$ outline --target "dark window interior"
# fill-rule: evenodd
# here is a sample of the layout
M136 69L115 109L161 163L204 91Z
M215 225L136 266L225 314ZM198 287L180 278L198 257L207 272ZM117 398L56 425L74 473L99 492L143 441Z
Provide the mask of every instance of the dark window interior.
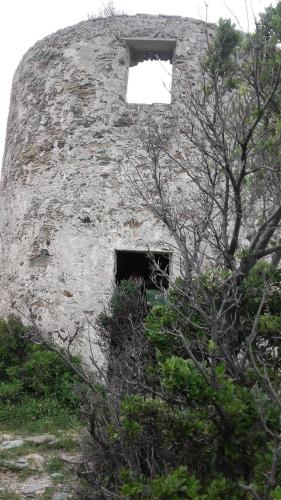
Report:
M145 252L129 251L116 251L116 284L120 283L120 281L132 278L142 278L144 281L147 289L157 289L159 286L168 288L168 279L162 276L156 271L153 262L154 260L161 271L163 271L169 276L170 260L170 253L151 253L150 256ZM151 278L153 274L154 279Z

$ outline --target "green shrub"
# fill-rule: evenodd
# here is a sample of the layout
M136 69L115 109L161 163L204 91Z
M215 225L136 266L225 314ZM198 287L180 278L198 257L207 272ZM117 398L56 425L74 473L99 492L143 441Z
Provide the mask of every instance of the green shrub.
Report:
M243 285L244 296L243 309L243 315L253 317L256 313L265 288L267 289L265 308L269 312L274 315L280 315L281 309L281 270L277 269L267 262L259 261L253 268Z
M10 367L19 366L26 358L29 347L29 343L23 340L26 332L24 327L18 319L14 317L10 317L7 321L3 319L0 319L0 377L2 381L6 376L6 370Z
M73 393L73 384L77 380L66 364L58 354L41 345L34 344L29 338L27 329L16 318L12 317L6 321L2 319L0 321L0 368L1 378L0 393L3 398L12 399L21 395L30 395L36 398L44 396L51 396L61 401L72 403L77 400ZM78 358L74 361L78 364Z
M272 467L280 432L280 410L272 393L281 386L280 362L274 351L280 347L280 307L279 314L281 275L269 265L263 263L257 265L243 285L239 298L239 308L235 318L226 315L225 324L208 322L221 308L230 274L215 270L201 275L192 284L193 296L180 280L171 289L167 302L151 309L145 318L146 310L140 311L141 305L135 284L123 282L115 291L109 312L103 315L103 328L107 329L106 338L110 339L113 330L116 344L120 341L117 359L113 356L110 384L105 390L104 402L95 409L90 427L95 448L95 476L92 480L97 489L102 488L127 499L194 499L199 500L232 498L237 499L252 498L250 491L256 492L256 498L262 498L268 486L268 472ZM275 471L269 498L278 499L280 495L281 467L279 461ZM264 291L266 296L250 351L246 351L258 307ZM216 341L216 334L225 342L225 326L228 319L232 325L226 331L234 337L232 345ZM231 359L224 353L225 345L232 350ZM263 374L270 378L270 386ZM242 364L245 351L248 356ZM263 372L265 362L268 372ZM193 307L195 298L197 307Z
M77 413L78 403L78 398L75 394L74 387L79 382L77 378L58 354L41 345L35 344L29 338L28 331L17 318L11 317L6 320L0 319L0 398L2 402L0 413L0 423L7 423L11 420L19 424L29 420L34 421L58 415L72 412ZM72 362L79 363L78 357Z

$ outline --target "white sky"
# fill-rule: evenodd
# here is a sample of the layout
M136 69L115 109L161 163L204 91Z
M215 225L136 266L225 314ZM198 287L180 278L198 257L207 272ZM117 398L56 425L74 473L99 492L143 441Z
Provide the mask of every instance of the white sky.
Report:
M9 105L10 91L13 74L23 54L39 39L57 30L84 20L90 15L98 11L107 0L0 0L0 50L1 64L0 93L0 161L2 157L7 117ZM196 18L206 19L206 12L204 0L115 0L114 4L117 9L123 10L128 14L144 13L155 14L177 15ZM233 17L227 8L226 4L238 17L243 29L247 29L247 18L244 0L207 0L208 6L208 21L215 22L221 17ZM248 0L248 11L252 10L257 14L271 3L276 4L276 0Z
M135 66L129 68L129 72L127 92L126 98L128 103L144 103L148 104L157 103L171 103L171 93L170 93L172 81L172 65L169 61L153 60L154 61L148 60L139 63Z

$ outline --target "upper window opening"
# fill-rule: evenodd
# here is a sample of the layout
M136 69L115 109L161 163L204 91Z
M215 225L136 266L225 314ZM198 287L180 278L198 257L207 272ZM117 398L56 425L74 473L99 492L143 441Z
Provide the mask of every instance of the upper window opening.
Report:
M127 102L132 103L145 104L162 103L169 104L171 101L172 77L172 67L175 44L175 40L127 40L130 53L130 63L128 79L127 96Z

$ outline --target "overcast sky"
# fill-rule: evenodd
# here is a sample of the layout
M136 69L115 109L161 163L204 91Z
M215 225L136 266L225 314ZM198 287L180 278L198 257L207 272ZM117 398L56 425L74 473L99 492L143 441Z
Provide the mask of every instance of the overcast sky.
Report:
M107 1L101 0L0 0L0 30L1 64L0 93L0 161L3 153L6 123L9 105L10 92L13 74L23 54L39 39L57 30L84 20L90 15L97 12ZM205 4L203 0L115 0L114 4L117 9L123 10L128 14L144 13L174 15L205 19L206 15ZM230 11L234 12L239 19L243 29L247 29L247 18L244 0L207 0L208 6L208 21L215 22L221 17L233 17ZM248 11L254 11L256 15L272 2L266 0L248 0ZM276 4L276 0L271 3Z

